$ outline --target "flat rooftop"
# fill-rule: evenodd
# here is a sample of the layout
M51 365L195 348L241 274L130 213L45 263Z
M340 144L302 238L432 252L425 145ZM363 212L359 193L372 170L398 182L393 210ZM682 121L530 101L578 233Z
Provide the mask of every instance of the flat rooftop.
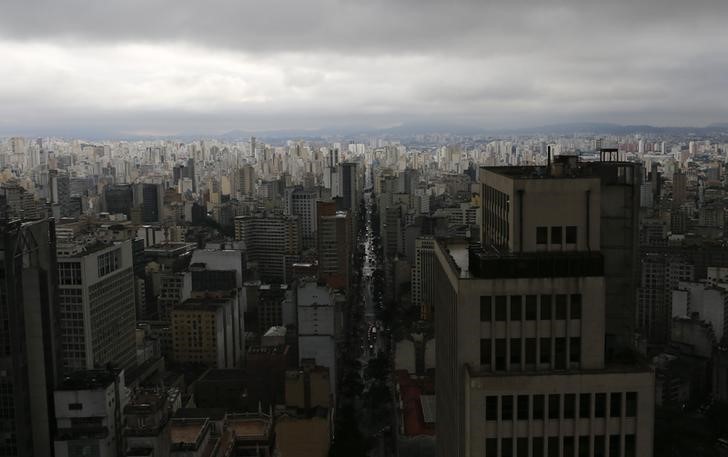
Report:
M105 389L116 381L117 372L102 370L86 370L73 373L65 376L59 385L58 390L64 391L73 390L94 390Z
M225 419L225 423L228 429L234 431L236 440L265 440L269 437L271 422L269 418L260 416L238 415L228 415Z
M530 252L516 253L499 251L493 248L483 248L478 245L468 245L457 242L453 244L442 244L441 246L449 258L450 266L460 279L505 279L528 278L585 277L599 277L604 275L604 262L602 254L597 251L557 252Z
M207 419L174 419L171 421L170 434L170 439L172 444L196 444L199 437L207 424Z

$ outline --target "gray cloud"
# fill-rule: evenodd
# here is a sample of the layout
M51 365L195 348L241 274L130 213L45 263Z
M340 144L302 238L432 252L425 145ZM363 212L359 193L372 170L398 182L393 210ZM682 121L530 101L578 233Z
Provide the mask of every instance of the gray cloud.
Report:
M49 131L58 132L217 132L232 128L312 128L342 125L384 125L401 122L452 120L493 127L576 120L695 125L726 120L728 75L728 30L723 23L728 14L728 3L723 0L556 1L316 0L309 1L169 0L98 1L94 0L5 0L0 7L0 134Z

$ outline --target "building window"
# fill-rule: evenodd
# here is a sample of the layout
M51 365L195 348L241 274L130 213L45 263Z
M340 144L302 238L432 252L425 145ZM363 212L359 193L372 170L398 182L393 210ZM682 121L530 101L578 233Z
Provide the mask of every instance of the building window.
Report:
M507 296L495 296L495 317L496 321L507 321Z
M498 455L498 439L496 438L487 438L486 441L486 457L497 457Z
M606 413L606 393L596 393L595 396L595 417L600 418L605 417Z
M609 457L620 457L621 453L621 438L619 434L614 434L609 436Z
M514 400L513 396L507 395L501 397L501 406L502 410L501 413L501 419L505 421L509 421L513 420L513 414Z
M552 315L551 310L551 295L541 295L540 298L541 302L540 311L540 320L550 320Z
M577 242L577 227L575 226L566 226L565 231L565 240L566 244L576 244Z
M564 457L575 457L575 451L574 436L567 436L563 438L563 446L562 451Z
M570 297L570 319L581 319L581 310L582 298L581 294L572 294Z
M621 393L617 392L610 393L610 417L621 417Z
M586 393L582 393L579 397L579 418L590 418L591 403L590 402L590 394Z
M529 399L528 395L519 395L517 398L517 420L529 420Z
M605 452L605 437L601 435L598 435L594 437L594 457L606 457Z
M551 244L559 244L559 245L563 243L562 232L562 227L560 226L554 226L552 227L551 228Z
M512 338L510 342L510 363L513 365L521 365L521 342L520 338Z
M540 364L551 364L551 339L547 337L541 337L540 340Z
M555 369L566 369L566 362L567 358L566 351L566 338L557 337L559 338L555 338Z
M498 418L498 396L486 396L486 421L496 421Z
M637 392L627 392L626 395L626 417L635 417L637 414Z
M579 364L581 357L581 344L580 337L570 337L569 340L570 347L569 349L570 353L569 357L571 363Z
M501 456L504 457L513 457L513 442L512 438L503 438L501 441Z
M533 420L544 420L545 404L545 395L533 395Z
M97 259L98 267L98 276L101 277L111 273L119 269L121 261L121 249L116 249L111 251L104 254L99 255Z
M506 339L496 339L495 352L495 369L501 371L506 369Z
M579 457L589 457L590 455L590 440L589 436L580 436L579 439Z
M636 444L635 435L631 434L625 436L625 448L624 457L636 457Z
M555 319L560 320L565 320L567 317L567 296L563 294L557 294L555 297Z
M492 297L488 296L480 296L480 318L481 322L490 322L492 318Z
M541 244L543 245L548 244L548 232L547 227L537 227L536 230L536 242L537 244Z
M525 301L525 316L526 320L532 321L537 319L537 295L527 295Z
M576 402L576 394L564 394L564 419L571 419L575 418Z
M543 457L544 455L544 441L543 437L536 437L532 438L532 456L535 457Z
M490 337L485 339L481 339L480 350L480 359L482 365L490 365L492 362L492 358L491 351L492 345Z
M516 443L517 448L516 453L517 457L528 457L528 438L517 438Z
M548 396L548 410L549 408L548 415L549 419L560 419L560 396L557 394L552 394Z
M522 320L522 297L515 295L510 297L511 310L510 320L514 321L518 321Z
M536 338L526 338L525 343L525 364L536 364L536 356L537 352L536 345Z
M560 456L559 449L559 437L548 437L548 457L558 457Z

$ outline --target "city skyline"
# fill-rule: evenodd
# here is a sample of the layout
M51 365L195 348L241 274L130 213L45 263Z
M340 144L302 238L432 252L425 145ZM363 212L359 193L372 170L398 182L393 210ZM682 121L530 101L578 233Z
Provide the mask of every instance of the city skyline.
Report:
M580 121L667 126L703 126L727 121L728 100L714 96L725 88L727 57L719 48L728 33L721 23L728 5L715 1L684 2L647 0L635 5L625 2L498 2L494 4L429 2L267 2L263 4L168 2L104 4L104 8L82 0L70 2L5 2L0 15L0 52L5 59L0 71L0 135L48 135L115 138L144 136L215 135L233 130L258 131L293 129L302 131L378 129L423 124L487 129L504 129Z

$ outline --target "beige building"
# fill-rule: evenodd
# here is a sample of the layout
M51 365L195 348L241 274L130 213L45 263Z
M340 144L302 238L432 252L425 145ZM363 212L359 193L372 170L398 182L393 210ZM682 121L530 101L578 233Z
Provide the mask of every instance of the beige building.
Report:
M602 219L603 182L601 177L579 169L575 158L571 164L561 161L549 167L519 167L485 168L480 170L483 200L483 247L441 242L435 243L436 271L434 310L437 345L437 452L439 456L507 457L522 456L652 456L654 405L654 374L648 367L626 360L605 358L607 255L600 252Z
M173 359L177 362L184 363L201 363L211 367L222 368L234 368L239 366L242 362L244 344L242 326L242 308L238 303L237 296L219 296L205 296L189 299L184 302L173 307L171 314Z

